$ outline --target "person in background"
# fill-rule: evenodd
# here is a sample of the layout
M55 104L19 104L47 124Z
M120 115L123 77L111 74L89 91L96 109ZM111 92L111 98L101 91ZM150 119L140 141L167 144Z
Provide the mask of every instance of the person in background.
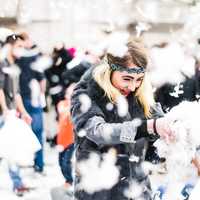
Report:
M47 88L46 95L49 95L51 98L51 102L56 112L56 120L58 120L59 116L59 114L57 108L57 104L61 101L65 99L65 91L67 87L65 85L63 77L63 73L65 73L68 69L67 70L67 65L73 58L73 56L69 53L64 44L60 44L62 45L58 45L53 49L52 56L53 62L51 67L46 70L45 71L45 75L47 82ZM49 142L52 148L56 145L56 141L57 133L54 133L54 137L47 137L47 142Z
M60 101L57 106L58 106L59 117L58 122L58 126L57 145L61 146L63 150L59 154L59 163L62 173L65 178L65 183L66 187L71 186L73 182L72 171L71 160L74 149L74 138L73 125L71 119L70 111L71 103L71 96L75 85L73 82L66 90L65 100Z
M31 125L32 129L40 143L42 147L41 150L38 151L35 156L34 164L34 168L35 172L37 172L41 174L43 174L44 165L43 148L43 109L40 102L42 94L44 94L46 89L46 82L44 76L44 74L38 71L33 70L31 66L40 57L40 54L29 55L29 53L26 57L26 55L19 56L15 57L14 62L19 68L20 69L19 82L19 86L20 92L24 106L27 111L31 117L32 121ZM26 42L23 41L23 37L19 36L21 35L16 35L17 39L16 41L15 39L15 43L19 47L15 49L19 50L24 49L26 46ZM13 38L13 36L8 36L7 39L8 42L12 42Z
M18 36L12 35L9 40L7 39L3 47L8 49L7 55L5 59L0 61L0 104L2 120L5 120L11 110L14 109L19 113L19 115L26 123L31 124L32 120L31 116L28 113L25 108L23 104L22 98L20 94L18 82L18 78L19 78L15 73L11 73L16 71L16 67L14 64L15 58L13 52L14 49L19 47L19 45L16 41L18 40ZM17 165L13 164L9 164L9 174L13 184L13 190L18 196L22 196L25 192L29 191L30 188L26 186L23 182L22 178L20 175L19 167ZM9 70L10 68L10 74L9 72L8 68Z
M194 75L190 76L185 72L180 70L180 74L184 77L184 80L178 83L168 83L164 84L158 88L156 88L155 95L155 97L156 101L160 102L161 105L165 113L169 112L171 109L179 104L184 101L198 101L200 96L199 97L200 91L200 86L199 81L200 79L198 67L198 63L196 60L196 66L188 66L188 68L194 67ZM198 175L200 175L200 159L197 155L197 153L191 161L193 163L197 170ZM186 184L182 191L185 195L189 197L189 194L194 186L190 184ZM165 43L161 43L161 44L156 47L158 48L164 48L169 44ZM191 188L188 191L190 192L186 192L187 188ZM152 145L152 149L155 148ZM164 194L164 190L162 193Z
M59 145L60 149L59 156L59 163L61 171L65 179L65 184L61 186L53 188L52 187L51 194L52 200L62 200L71 198L73 195L73 186L72 188L73 183L72 162L72 158L74 150L74 137L73 124L71 118L70 112L71 98L72 93L76 83L72 83L66 90L65 100L60 101L57 106L58 106L58 114L59 112L58 124L57 145Z
M67 71L67 63L69 63L73 58L68 52L63 44L61 47L55 47L52 54L53 63L51 67L45 71L45 75L47 80L47 84L48 88L47 91L50 95L52 100L52 103L55 108L57 114L57 118L58 118L57 107L58 102L65 99L65 90L66 88L62 76L65 71Z

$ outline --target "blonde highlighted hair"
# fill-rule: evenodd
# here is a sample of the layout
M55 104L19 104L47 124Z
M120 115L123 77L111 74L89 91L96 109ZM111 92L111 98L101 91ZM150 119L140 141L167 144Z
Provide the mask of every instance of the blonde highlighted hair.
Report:
M115 64L119 64L123 66L127 65L131 62L139 66L146 68L147 62L147 58L146 53L141 46L140 47L137 43L131 42L127 44L128 50L127 54L122 57L123 58L112 56L114 55L108 54L107 55L107 61L103 63L96 67L95 68L93 72L93 77L100 87L104 90L105 94L109 99L112 103L116 103L118 98L121 94L112 84L111 81L112 70L110 68L109 64L113 63ZM134 94L139 101L142 106L144 111L145 117L149 118L151 115L151 107L155 102L154 100L152 88L147 74L145 74L144 78L141 85L140 86L136 91L136 93Z

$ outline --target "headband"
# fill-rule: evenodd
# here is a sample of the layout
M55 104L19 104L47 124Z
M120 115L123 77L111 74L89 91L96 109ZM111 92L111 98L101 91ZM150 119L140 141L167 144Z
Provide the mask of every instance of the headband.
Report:
M135 66L132 68L124 67L117 64L110 64L110 67L112 71L125 71L129 73L135 73L140 74L141 73L145 73L145 68L140 66Z

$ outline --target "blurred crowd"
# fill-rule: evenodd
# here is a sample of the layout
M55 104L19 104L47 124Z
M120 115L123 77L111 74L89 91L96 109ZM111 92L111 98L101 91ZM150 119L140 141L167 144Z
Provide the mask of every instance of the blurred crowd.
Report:
M67 182L72 183L72 175L67 171L71 170L69 165L73 150L73 139L72 126L68 118L69 112L70 87L79 80L81 76L91 65L98 61L98 58L90 54L90 52L84 52L81 56L76 57L77 52L76 48L68 48L63 44L57 44L50 55L45 54L39 50L38 46L33 42L27 33L23 32L21 33L8 35L3 42L1 40L0 59L0 97L1 119L1 128L5 123L11 114L13 114L23 120L30 125L32 130L41 145L40 150L35 153L33 169L37 173L44 174L44 157L43 146L45 141L49 142L52 147L56 145L57 143L63 146L63 151L59 156L59 162L64 175L66 174ZM13 191L20 196L25 192L29 191L29 187L25 186L19 172L18 161L14 162L6 153L0 156L7 159L9 163L9 174L13 183ZM45 135L44 129L43 112L48 112L49 107L54 106L56 113L56 119L58 126L59 138L57 133L54 134L55 137ZM23 138L19 138L21 142L15 145L19 147L25 142ZM45 100L50 96L50 104ZM70 152L65 152L66 147ZM67 159L68 163L64 163ZM17 131L14 127L13 130Z
M50 54L42 53L38 45L33 42L28 33L24 32L10 34L2 41L0 41L0 125L2 130L8 121L13 119L12 117L23 120L31 129L30 133L36 137L38 142L37 147L33 147L31 153L34 154L34 159L31 165L35 173L45 176L44 148L44 144L48 142L52 149L59 146L59 151L58 162L65 181L62 187L66 191L66 195L73 195L73 172L72 161L73 153L75 148L74 141L73 125L70 114L71 95L76 84L88 69L101 63L106 50L100 55L96 55L92 52L88 50L82 51L75 47L69 47L62 43L55 46ZM150 61L148 70L153 87L156 101L160 102L165 113L169 112L173 107L184 101L198 101L200 97L200 63L198 58L188 52L183 45L176 42L164 42L159 44L156 44L149 49ZM32 188L25 184L20 174L20 161L11 157L9 151L14 152L0 147L0 157L8 162L8 172L13 184L13 191L16 195L21 196L30 191ZM44 112L48 115L52 107L55 111L55 120L51 122L56 124L57 130L53 136L46 134L44 128ZM155 146L152 146L156 139L152 138L146 154L146 160L156 165L165 162L165 158L159 157ZM15 143L16 148L21 148L24 153L29 153L23 145L25 143L32 145L32 138L22 138L23 135L17 135L18 139ZM200 167L198 155L192 160L199 175L200 173ZM53 190L52 195L53 200L65 198L56 195ZM0 130L0 140L3 140L2 134ZM12 131L17 132L14 126ZM5 138L9 141L13 138ZM20 157L20 155L15 155L15 157Z

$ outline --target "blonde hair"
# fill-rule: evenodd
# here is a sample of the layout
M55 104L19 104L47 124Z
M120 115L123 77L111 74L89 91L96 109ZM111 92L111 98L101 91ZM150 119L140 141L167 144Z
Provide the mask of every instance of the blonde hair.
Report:
M121 58L117 57L117 60L113 55L109 54L109 58L111 58L109 62L105 62L96 67L95 68L93 72L93 78L104 91L106 96L107 96L112 103L116 103L118 98L121 94L118 89L117 89L112 85L111 80L112 71L110 68L109 64L112 63L116 63L114 62L116 59L118 64ZM147 74L145 74L144 78L141 85L136 91L135 95L138 100L142 106L144 111L145 117L149 118L150 116L151 118L151 107L155 102L154 100L152 88ZM137 64L143 64L143 67L146 67L147 63L147 58L145 53L141 49L134 46L134 47L137 51L138 52L133 52L133 43L129 44L131 47L131 52L129 52L128 58L127 60L126 54L123 59L122 57L122 62L130 62L130 56L129 56L131 53L131 60L137 61ZM135 53L136 55L133 54Z

